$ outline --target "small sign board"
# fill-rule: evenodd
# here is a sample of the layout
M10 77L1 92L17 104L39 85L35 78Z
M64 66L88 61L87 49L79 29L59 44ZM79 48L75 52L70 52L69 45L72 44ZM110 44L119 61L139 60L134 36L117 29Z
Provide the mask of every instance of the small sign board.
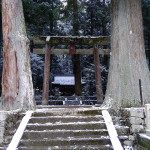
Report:
M73 76L55 76L54 78L54 82L52 82L52 84L56 84L65 85L75 85L75 77ZM84 84L84 82L81 83Z

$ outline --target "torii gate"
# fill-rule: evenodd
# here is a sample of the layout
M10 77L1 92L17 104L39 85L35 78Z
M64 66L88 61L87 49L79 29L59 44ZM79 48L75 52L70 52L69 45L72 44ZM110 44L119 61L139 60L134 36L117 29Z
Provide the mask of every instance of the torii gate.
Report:
M44 76L43 83L42 103L44 105L48 105L49 87L50 68L50 64L51 54L68 54L75 55L73 54L84 55L94 55L95 73L96 82L96 86L97 98L98 104L101 104L103 101L103 96L101 78L100 63L99 56L100 54L107 55L111 52L110 51L109 49L100 49L99 50L98 45L108 45L110 42L110 37L106 36L95 37L79 36L81 37L73 36L69 37L65 36L45 36L41 37L30 37L34 44L44 44L47 46L42 49L33 49L33 53L40 54L45 54ZM70 49L55 49L51 47L51 44L59 44L70 45ZM93 48L89 49L75 49L75 45L93 45Z

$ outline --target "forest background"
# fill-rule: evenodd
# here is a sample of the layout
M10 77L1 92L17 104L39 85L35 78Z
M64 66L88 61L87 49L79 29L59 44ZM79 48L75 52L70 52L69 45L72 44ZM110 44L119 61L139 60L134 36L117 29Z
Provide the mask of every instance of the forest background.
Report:
M36 36L43 35L66 36L74 36L73 25L78 23L78 36L110 36L111 19L110 14L110 2L105 0L78 0L78 9L75 10L73 6L73 0L67 0L63 2L60 0L23 0L24 13L25 17L26 26L27 34ZM93 55L83 55L80 57L81 63L81 72L83 80L86 82L85 86L83 90L86 91L86 95L96 95L95 78L94 61ZM51 63L51 67L50 82L54 80L55 75L73 75L73 64L71 55L52 55ZM44 65L44 56L35 54L32 53L32 45L31 47L31 64L33 80L34 89L38 89L42 90L43 81ZM145 46L148 65L150 69L150 0L142 0L143 19L144 29ZM109 69L109 57L101 55L100 57L102 78L103 90L104 94L106 89L107 77ZM3 52L2 17L2 13L0 16L0 78L0 83L1 83L2 74ZM78 18L74 20L74 14L77 14ZM82 46L82 48L89 48L86 46ZM2 89L0 84L0 94ZM1 3L0 6L0 13L1 11Z

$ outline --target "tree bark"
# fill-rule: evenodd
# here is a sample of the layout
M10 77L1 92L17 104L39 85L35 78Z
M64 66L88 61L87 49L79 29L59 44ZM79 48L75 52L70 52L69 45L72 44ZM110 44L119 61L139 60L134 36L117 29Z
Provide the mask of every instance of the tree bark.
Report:
M81 96L82 92L81 76L81 72L80 59L80 55L73 55L74 70L75 80L75 93L77 96ZM74 36L78 36L79 34L79 29L78 14L78 4L77 0L73 0L73 24ZM74 44L76 44L75 42Z
M2 37L3 39L2 34L2 12L0 15L0 59L1 57L2 44L3 42L2 39L3 41ZM2 10L1 7L1 1L0 4L0 12Z
M97 102L98 104L102 104L103 102L103 97L102 86L101 77L100 62L98 50L98 45L94 45L94 59L95 71L96 85L97 98Z
M2 86L2 109L8 110L23 109L33 109L35 106L33 87L32 79L31 74L30 60L29 51L29 41L26 34L25 27L24 17L23 12L22 1L20 0L13 0L15 1L7 0L2 0L2 5L3 37L4 43L3 56L3 65Z
M112 52L110 60L110 69L108 79L107 90L105 100L105 106L112 106L116 110L122 107L137 107L141 105L139 86L139 79L141 79L143 88L143 95L145 103L150 102L150 81L148 68L146 60L144 43L143 30L142 21L141 0L112 0L111 5L112 22L111 37L111 48Z
M54 16L53 12L51 12L49 13L50 27L50 35L53 35L54 23ZM52 3L52 11L54 9L53 2Z
M78 1L76 0L74 0L72 1L73 5L73 26L74 36L78 36L79 32L79 27L78 14Z
M42 105L48 105L48 101L49 91L49 86L50 82L49 84L50 78L50 66L51 58L50 60L51 54L51 46L48 44L46 44L46 49L45 58L44 73L43 87L42 100Z
M107 34L107 23L105 19L103 19L102 22L102 30L103 36L106 36ZM104 65L108 70L109 64L108 66L109 56L104 55L103 57L103 61ZM106 4L106 0L103 0L103 6L104 8ZM103 46L104 49L107 49L107 46ZM104 11L104 16L106 16L107 15Z
M91 22L90 27L91 25L90 30L91 37L93 35L94 25L94 19L93 21L94 17L93 10L91 8L90 16Z

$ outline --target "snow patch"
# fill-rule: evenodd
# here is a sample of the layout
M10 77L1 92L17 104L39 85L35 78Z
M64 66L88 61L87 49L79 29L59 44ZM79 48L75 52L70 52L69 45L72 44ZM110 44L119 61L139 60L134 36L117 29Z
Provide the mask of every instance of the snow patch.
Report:
M124 150L134 150L133 147L129 146L124 146Z
M146 139L150 140L150 136L148 136L145 134L140 134L140 136Z
M79 125L90 124L88 125L97 124L101 124L105 122L101 121L93 121L91 122L76 122L62 123L64 122L50 123L51 122L47 123L42 123L44 124L40 123L42 124L36 123L31 123L33 124L30 123L27 125L32 126L42 126L42 125L46 126L50 126L61 125Z

